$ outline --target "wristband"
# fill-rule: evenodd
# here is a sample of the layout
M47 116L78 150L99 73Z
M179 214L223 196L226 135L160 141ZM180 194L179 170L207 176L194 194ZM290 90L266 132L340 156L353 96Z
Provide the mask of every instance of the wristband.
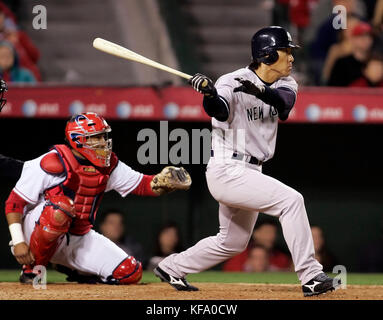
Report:
M25 242L24 235L22 229L22 227L20 223L12 223L9 227L10 232L12 240L13 246L14 246L20 243Z

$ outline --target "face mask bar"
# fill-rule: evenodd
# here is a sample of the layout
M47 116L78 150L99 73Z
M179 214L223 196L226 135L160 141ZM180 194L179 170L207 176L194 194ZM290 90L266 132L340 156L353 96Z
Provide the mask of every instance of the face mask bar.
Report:
M86 136L87 140L90 140L91 137L99 136L102 135L104 140L103 142L96 141L92 142L92 141L87 141L82 147L90 149L95 152L94 153L97 159L99 159L105 161L106 166L109 166L109 164L112 148L112 140L110 136L111 129L107 129L105 132L101 133L97 133L90 135Z

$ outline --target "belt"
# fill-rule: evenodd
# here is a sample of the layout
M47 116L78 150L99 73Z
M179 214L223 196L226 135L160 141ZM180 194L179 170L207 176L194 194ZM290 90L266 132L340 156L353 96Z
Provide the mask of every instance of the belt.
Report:
M245 161L251 164L253 164L261 166L263 163L263 161L259 160L255 157L243 154L244 153L234 152L231 159ZM211 150L211 157L214 157L214 150Z

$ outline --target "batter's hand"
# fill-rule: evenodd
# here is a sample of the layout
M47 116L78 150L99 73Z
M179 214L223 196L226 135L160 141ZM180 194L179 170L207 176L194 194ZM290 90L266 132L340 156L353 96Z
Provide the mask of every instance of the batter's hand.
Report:
M191 84L194 90L205 95L206 96L216 96L217 94L216 87L215 89L214 84L212 80L206 76L198 73L188 80L189 84Z
M29 247L25 242L22 242L14 246L13 251L13 253L18 263L23 264L32 264L35 260L33 255Z
M257 96L265 91L265 89L264 85L261 85L255 84L249 80L246 80L242 78L235 78L235 80L241 83L241 86L234 88L233 92L242 92L256 96Z

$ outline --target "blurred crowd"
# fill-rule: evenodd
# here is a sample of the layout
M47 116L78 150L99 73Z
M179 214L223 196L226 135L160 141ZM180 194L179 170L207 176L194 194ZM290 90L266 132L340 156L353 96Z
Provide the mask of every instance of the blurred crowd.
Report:
M278 247L276 243L278 230L278 225L272 220L268 221L258 222L255 227L247 248L244 252L228 260L224 263L223 268L224 271L240 271L253 272L276 271L288 271L292 270L292 262L288 251Z
M383 0L274 0L273 24L283 26L292 31L302 45L302 49L297 51L296 65L297 69L297 76L302 84L350 87L383 87ZM332 10L337 6L342 6L346 11Z
M278 271L294 271L294 266L289 252L286 247L278 246L277 241L278 234L281 232L277 223L273 220L267 221L267 220L256 224L252 237L246 250L240 254L230 259L223 265L223 271L265 272ZM313 239L316 259L321 263L325 272L332 272L334 266L337 265L337 260L327 248L323 232L321 228L313 225L311 228Z
M97 230L102 234L118 245L122 249L129 254L141 261L145 270L151 271L166 257L174 253L182 252L185 248L182 244L182 237L179 226L175 222L169 221L164 223L158 230L154 237L154 241L151 252L147 252L142 245L127 232L125 225L123 212L117 209L111 209L101 214L101 221ZM253 233L246 250L226 261L221 267L222 271L229 272L247 272L251 273L264 272L277 272L289 271L294 272L294 266L289 252L286 246L278 245L278 238L281 232L279 224L273 220L265 220L257 223L254 229ZM316 258L323 266L324 272L332 272L334 266L338 264L337 258L331 253L327 247L324 233L321 227L312 224L311 228L314 244Z
M301 85L353 87L383 87L383 0L273 0L272 24L282 26L288 29L301 45L301 49L296 51L295 70L295 77ZM30 82L43 81L38 65L40 54L39 50L33 43L27 33L22 30L18 24L16 12L20 4L18 0L1 0L0 5L0 76L8 82ZM345 10L333 10L339 5Z
M40 54L39 49L34 44L26 32L22 31L19 25L15 14L6 3L5 1L0 1L0 77L9 83L14 82L34 83L42 80L41 74L38 65ZM11 6L12 10L16 6ZM18 3L16 0L14 4Z
M227 260L220 268L225 272L246 272L250 273L265 272L294 272L294 266L289 252L285 244L278 244L278 240L281 236L281 229L277 221L269 219L257 222L247 248L241 253ZM151 252L145 250L143 245L126 232L124 214L115 208L101 214L101 220L98 231L115 243L126 252L141 261L145 270L152 271L158 264L162 260L170 254L182 252L185 248L182 243L182 235L176 222L169 221L164 223L155 234ZM364 246L362 246L357 267L359 272L383 272L383 221L381 222L381 237ZM325 272L332 273L335 266L341 264L338 258L329 250L323 228L317 225L311 225L311 230L315 253L315 257L322 265Z

